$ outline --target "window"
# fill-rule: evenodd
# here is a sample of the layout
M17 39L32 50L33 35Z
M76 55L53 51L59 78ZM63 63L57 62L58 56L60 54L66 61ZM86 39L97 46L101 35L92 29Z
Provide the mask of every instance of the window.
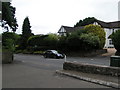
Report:
M113 44L112 40L109 40L109 44L112 45L113 45Z

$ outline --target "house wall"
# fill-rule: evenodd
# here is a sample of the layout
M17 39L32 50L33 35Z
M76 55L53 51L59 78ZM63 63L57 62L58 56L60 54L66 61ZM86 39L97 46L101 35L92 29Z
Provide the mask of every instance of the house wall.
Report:
M104 28L104 29L106 33L106 40L104 48L113 48L114 46L112 43L112 39L109 38L109 37L112 33L117 31L119 29L112 29Z
M66 36L66 29L65 31L64 27L61 27L60 31L59 29L59 35L61 36L63 36L61 35Z

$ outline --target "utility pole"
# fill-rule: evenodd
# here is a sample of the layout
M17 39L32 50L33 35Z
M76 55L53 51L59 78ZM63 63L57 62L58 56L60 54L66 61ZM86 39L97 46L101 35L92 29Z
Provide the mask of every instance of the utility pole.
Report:
M120 0L118 3L118 21L120 21Z

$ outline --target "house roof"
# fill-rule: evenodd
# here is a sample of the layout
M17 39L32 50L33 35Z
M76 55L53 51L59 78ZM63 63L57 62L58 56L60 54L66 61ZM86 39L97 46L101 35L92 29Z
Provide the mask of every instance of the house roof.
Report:
M120 21L110 22L106 22L98 20L94 21L96 22L103 28L107 28L111 29L114 28L112 29L119 28L120 28ZM68 33L79 30L84 28L84 26L76 27L62 26L61 27L59 30L58 33L63 33L59 31L61 30L61 28L63 28L67 31L64 33Z
M63 26L59 29L58 33L62 33L60 31L61 28L64 28L65 29L67 33L73 32L84 28L83 26L79 27L71 27L67 26Z
M65 26L61 26L61 27L58 32L58 33L62 33L60 32L61 28L63 28L67 31L65 32L71 32L73 28L74 27Z
M100 25L102 26L100 27L107 28L111 28L109 29L114 28L120 28L120 21L110 22L104 22L99 20L95 21Z

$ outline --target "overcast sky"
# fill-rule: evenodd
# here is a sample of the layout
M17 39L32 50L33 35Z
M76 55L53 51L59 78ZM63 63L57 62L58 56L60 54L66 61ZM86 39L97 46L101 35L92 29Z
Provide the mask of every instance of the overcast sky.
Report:
M32 33L37 34L58 33L56 32L60 29L61 25L69 26L73 26L81 19L83 19L87 17L94 17L100 20L107 22L117 21L118 19L118 1L120 1L120 0L12 0L12 6L16 7L16 13L17 21L19 25L18 30L17 28L17 33L21 33L22 30L21 30L24 18L27 16L29 17L30 23L32 27L31 26L32 32Z

